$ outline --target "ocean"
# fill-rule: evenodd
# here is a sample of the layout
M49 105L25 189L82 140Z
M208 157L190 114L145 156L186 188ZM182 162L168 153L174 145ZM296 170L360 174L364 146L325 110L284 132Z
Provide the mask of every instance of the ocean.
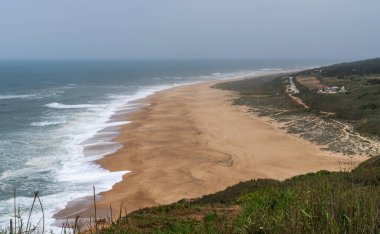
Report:
M108 61L0 61L0 227L6 227L12 217L14 208L13 191L16 190L16 203L26 218L31 206L35 190L39 191L45 212L47 226L54 230L52 214L65 207L67 201L92 194L92 186L95 185L97 192L105 191L111 189L113 184L118 182L126 172L110 172L99 167L93 161L117 150L122 146L111 140L118 134L119 126L129 122L113 117L139 108L135 101L161 90L180 85L210 80L217 80L253 74L260 72L280 71L284 69L303 68L326 64L330 61L306 60L149 60L142 61L110 60ZM36 212L33 222L38 222L40 217Z

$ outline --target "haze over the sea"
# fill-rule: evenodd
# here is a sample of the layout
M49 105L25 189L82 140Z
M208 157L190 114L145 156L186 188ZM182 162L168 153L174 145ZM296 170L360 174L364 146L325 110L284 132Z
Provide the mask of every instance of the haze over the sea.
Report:
M27 0L15 1L7 0L0 3L0 59L122 59L169 58L332 58L343 60L354 60L363 58L376 57L380 54L379 40L380 4L379 0L366 0L362 1L350 0L236 0L188 0L184 1L170 0L142 0L136 1L114 0L110 1L78 0L53 1L41 0Z

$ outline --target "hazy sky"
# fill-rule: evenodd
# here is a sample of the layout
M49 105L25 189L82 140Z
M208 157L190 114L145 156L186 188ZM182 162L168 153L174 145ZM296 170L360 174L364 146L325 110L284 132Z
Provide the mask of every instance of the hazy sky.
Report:
M354 59L380 56L380 0L375 0L0 0L0 59L70 59L157 58L290 58L306 57Z

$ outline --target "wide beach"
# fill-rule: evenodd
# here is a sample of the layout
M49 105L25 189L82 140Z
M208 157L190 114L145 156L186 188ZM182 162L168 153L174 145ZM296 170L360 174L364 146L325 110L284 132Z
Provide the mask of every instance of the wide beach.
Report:
M351 168L366 158L362 157L349 157L324 151L314 144L281 131L272 124L247 112L243 109L231 104L234 93L212 88L215 83L224 81L214 81L178 87L159 92L140 101L144 107L121 118L132 123L124 125L115 140L123 145L122 149L97 161L104 168L110 171L132 171L123 176L123 180L113 186L112 190L102 193L97 202L97 214L105 216L109 214L111 205L116 211L123 202L128 212L145 207L171 203L184 198L193 198L216 192L241 181L259 178L272 178L282 180L296 175L323 170L337 171ZM60 220L78 215L87 219L94 211L90 198L85 203L83 199L70 202L66 208L54 216Z

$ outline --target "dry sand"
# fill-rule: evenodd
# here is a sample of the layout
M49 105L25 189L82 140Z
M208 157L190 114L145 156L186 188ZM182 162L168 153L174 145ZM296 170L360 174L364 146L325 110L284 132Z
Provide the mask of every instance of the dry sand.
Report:
M239 182L256 178L265 178L284 179L297 175L324 169L329 170L338 170L356 165L366 158L360 157L349 157L330 153L322 150L317 146L304 140L282 132L269 123L246 112L241 108L231 105L232 93L209 87L216 82L205 83L178 87L155 94L141 101L147 105L134 113L128 114L125 118L133 123L123 126L120 134L115 140L125 145L121 150L97 161L105 168L111 171L132 171L123 177L123 181L114 185L112 190L102 193L102 198L97 202L98 212L104 214L109 212L110 203L115 209L123 202L129 212L141 208L175 202L183 198L193 198L219 191ZM86 217L93 212L90 199L82 200L72 201L65 210L59 212L56 217L61 218L80 213L81 217Z

